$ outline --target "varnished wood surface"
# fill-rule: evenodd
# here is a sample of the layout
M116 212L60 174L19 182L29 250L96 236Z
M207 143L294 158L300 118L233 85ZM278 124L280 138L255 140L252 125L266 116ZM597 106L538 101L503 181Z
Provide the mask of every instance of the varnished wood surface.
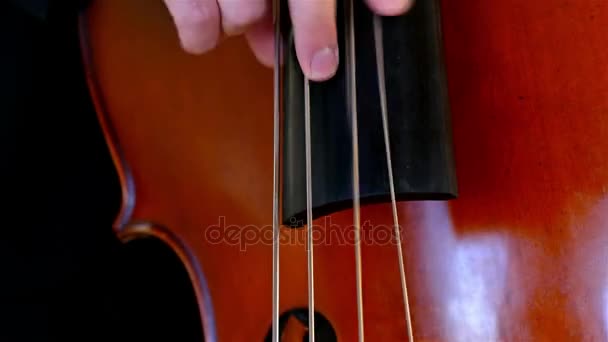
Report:
M418 341L600 341L608 339L608 34L608 2L601 0L513 1L443 0L443 15L460 198L452 202L399 204L415 332ZM101 117L124 180L126 204L135 203L117 222L152 222L152 226L117 225L117 231L125 237L153 233L179 249L197 285L208 334L215 334L220 341L261 341L271 325L271 304L272 124L272 72L257 65L241 39L229 40L211 55L189 56L180 50L171 22L160 1L134 0L97 0L86 14L83 41L89 48L85 57ZM395 248L377 242L363 246L365 332L369 341L389 341L406 339ZM316 308L332 322L341 341L356 341L356 315L354 253L351 244L320 244L315 248ZM307 305L305 237L301 233L298 241L284 244L281 249L281 310ZM245 246L209 242L205 234L223 216L228 225L255 226L267 239ZM363 207L362 222L390 227L392 220L389 205ZM331 224L344 228L352 223L351 211L331 215ZM320 232L327 220L317 221Z

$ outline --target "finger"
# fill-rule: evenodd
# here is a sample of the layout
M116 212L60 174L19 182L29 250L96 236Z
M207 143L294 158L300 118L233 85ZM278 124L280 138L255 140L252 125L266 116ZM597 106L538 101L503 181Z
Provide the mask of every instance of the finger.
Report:
M235 35L243 33L250 26L264 18L269 8L266 0L218 0L219 7L221 15L222 25L224 32L228 35Z
M218 43L220 36L220 23L219 10L215 0L164 0L176 26L181 44L184 50L190 53L197 54L202 54L214 48Z
M302 69L305 75L310 79L314 81L322 81L331 78L336 72L339 60L339 55L337 43L337 37L335 17L335 0L289 0L289 4L294 33L296 53Z
M415 0L366 0L367 3L371 10L375 12L376 14L384 16L394 16L403 14L409 10L413 4Z
M252 51L260 63L268 67L274 67L275 52L275 44L274 27L271 15L266 15L262 20L251 26L245 34L245 37Z

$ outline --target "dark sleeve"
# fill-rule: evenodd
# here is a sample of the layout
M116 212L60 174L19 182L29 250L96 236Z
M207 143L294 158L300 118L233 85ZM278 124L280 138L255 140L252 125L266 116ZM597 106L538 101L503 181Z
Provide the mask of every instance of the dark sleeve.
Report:
M12 5L32 16L41 20L45 20L51 12L76 11L82 10L89 4L90 0L8 0Z
M45 19L48 13L49 7L49 2L52 0L9 0L13 5L31 15L40 19Z

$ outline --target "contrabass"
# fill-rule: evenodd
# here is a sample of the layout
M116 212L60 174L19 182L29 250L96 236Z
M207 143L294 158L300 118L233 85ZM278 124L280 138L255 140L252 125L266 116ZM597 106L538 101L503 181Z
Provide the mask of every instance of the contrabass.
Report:
M561 1L418 0L407 14L398 17L376 18L361 1L340 0L337 13L341 60L337 75L324 83L309 82L298 68L284 3L276 2L275 31L283 37L283 66L272 70L258 65L242 38L230 38L212 52L201 56L188 55L180 47L169 15L160 0L95 0L81 16L82 50L92 96L122 184L123 204L113 229L125 243L144 237L158 239L171 248L184 264L195 292L205 339L211 341L397 341L598 341L608 339L608 36L608 2L600 0Z

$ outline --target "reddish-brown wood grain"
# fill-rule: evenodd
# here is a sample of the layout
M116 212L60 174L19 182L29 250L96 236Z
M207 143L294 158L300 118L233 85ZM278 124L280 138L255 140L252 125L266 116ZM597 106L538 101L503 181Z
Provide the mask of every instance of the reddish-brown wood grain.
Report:
M454 202L399 203L415 335L418 341L599 341L608 339L608 13L605 0L508 1L443 0L444 33L460 195ZM126 239L151 233L174 247L188 266L197 291L207 334L222 341L262 340L271 324L272 266L271 226L272 218L272 72L258 65L242 40L232 38L212 53L197 57L182 53L170 20L160 0L98 0L83 17L83 45L92 91L124 185L125 204L115 230ZM372 341L406 340L395 247L376 236L363 246L365 336ZM315 247L315 281L316 309L330 319L342 341L357 340L354 253L352 245L327 238ZM306 253L303 233L281 245L281 310L307 304ZM362 208L362 221L373 227L392 224L389 204ZM345 211L317 221L318 232L336 232L352 223L352 212ZM221 241L214 240L218 230L212 227L222 221L241 230L237 240L225 230ZM233 321L234 311L247 319Z

